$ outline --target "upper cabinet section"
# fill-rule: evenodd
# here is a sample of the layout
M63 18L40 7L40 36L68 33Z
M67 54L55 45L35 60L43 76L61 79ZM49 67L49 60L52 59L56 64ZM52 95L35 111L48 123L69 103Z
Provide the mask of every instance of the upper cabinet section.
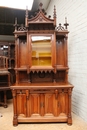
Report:
M32 71L33 72L41 72L46 71L44 72L50 71L48 72L52 71L56 73L58 69L64 69L65 66L67 69L67 40L68 32L67 27L68 25L66 20L64 26L66 27L64 28L60 23L58 27L56 25L56 9L54 5L53 18L52 20L49 15L47 18L46 12L42 8L42 4L40 4L40 9L37 11L36 11L34 15L30 16L30 15L27 8L26 10L25 21L25 25L22 24L20 27L17 23L17 18L15 21L15 32L14 30L15 38L15 69L19 71L27 71L28 73Z

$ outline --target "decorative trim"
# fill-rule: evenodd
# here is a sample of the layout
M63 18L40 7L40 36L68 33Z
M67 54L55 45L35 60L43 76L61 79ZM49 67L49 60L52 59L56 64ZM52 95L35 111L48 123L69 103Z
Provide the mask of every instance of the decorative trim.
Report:
M18 31L26 31L26 26L25 28L23 24L21 24L21 25L18 29Z
M62 27L60 22L58 27L56 27L56 30L60 31L61 30L65 30L63 26Z

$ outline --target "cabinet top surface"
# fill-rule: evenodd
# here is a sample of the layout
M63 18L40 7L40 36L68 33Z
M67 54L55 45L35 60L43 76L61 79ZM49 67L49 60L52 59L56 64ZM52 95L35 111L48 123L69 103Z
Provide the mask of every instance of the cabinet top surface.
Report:
M53 88L51 89L56 88L73 88L73 85L69 83L63 83L65 84L61 83L18 83L20 84L15 84L9 87L12 89L21 89L19 88L24 89L36 89L34 88L38 89L36 88L44 89L42 88L46 89L44 88L48 89Z

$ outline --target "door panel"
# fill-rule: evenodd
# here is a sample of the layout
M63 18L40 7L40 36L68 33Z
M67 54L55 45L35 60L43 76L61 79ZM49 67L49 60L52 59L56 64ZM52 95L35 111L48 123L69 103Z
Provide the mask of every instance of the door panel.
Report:
M56 111L55 110L55 105L56 103L55 98L55 94L45 94L45 114L49 115L52 114L50 115L55 115Z
M62 113L67 114L68 112L68 94L66 93L60 93L59 95L58 104L60 108L60 113L61 113L64 114Z
M31 94L30 97L30 115L35 114L40 114L40 94Z
M23 114L26 116L26 94L17 94L17 113L18 115Z

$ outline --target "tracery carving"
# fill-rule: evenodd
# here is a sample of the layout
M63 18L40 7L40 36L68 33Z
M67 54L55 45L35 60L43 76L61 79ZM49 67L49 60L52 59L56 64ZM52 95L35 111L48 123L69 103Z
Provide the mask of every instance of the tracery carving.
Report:
M57 31L61 30L65 30L63 26L62 27L60 22L58 27L56 27L56 30L59 30Z
M25 31L26 29L26 28L22 23L20 27L18 27L18 31Z

